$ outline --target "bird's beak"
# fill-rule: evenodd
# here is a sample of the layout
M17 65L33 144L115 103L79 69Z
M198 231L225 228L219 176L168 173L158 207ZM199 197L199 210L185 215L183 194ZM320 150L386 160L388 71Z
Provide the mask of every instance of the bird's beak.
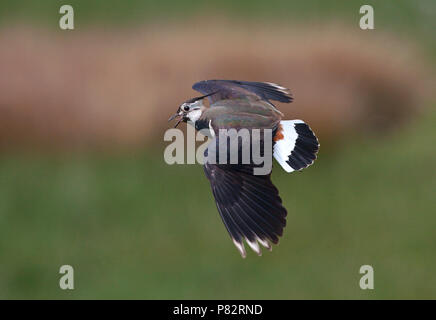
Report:
M183 113L182 111L178 111L178 112L171 116L168 120L169 121L171 121L178 117L180 117L177 122L175 126L173 127L176 128L183 119Z
M171 116L168 120L168 121L172 121L174 119L178 116L179 116L179 113L175 113L175 114Z

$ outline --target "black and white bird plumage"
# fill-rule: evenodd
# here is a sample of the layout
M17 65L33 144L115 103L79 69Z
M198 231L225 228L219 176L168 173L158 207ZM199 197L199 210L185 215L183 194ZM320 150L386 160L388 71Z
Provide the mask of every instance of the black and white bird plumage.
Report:
M288 89L273 83L229 80L208 80L195 83L192 88L203 94L203 96L191 99L182 104L175 115L169 119L179 118L176 126L182 121L191 123L198 130L208 130L209 136L213 138L205 153L205 158L209 157L219 143L217 132L221 129L272 129L273 156L286 172L301 170L312 164L316 157L319 147L318 141L310 127L301 120L282 120L283 114L270 102L271 100L288 103L293 101ZM210 183L219 213L229 234L242 257L246 256L244 242L259 255L261 255L261 246L271 250L271 244L277 244L286 224L287 212L283 205L277 189L272 183L270 173L263 175L256 175L252 172L256 166L254 163L220 164L221 162L212 163L205 161L204 170ZM207 97L211 106L207 108L203 101Z

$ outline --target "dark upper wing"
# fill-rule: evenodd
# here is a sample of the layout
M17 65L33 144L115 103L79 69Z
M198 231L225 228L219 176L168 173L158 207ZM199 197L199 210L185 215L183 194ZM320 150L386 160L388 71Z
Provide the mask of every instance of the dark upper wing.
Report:
M292 101L292 97L288 89L285 88L273 83L263 82L255 82L231 80L206 80L195 83L192 88L197 91L205 95L213 93L212 95L208 97L211 104L217 101L228 99L233 99L251 96L266 101L273 100L288 103Z
M271 182L270 175L253 175L254 164L217 164L219 159L212 160L219 155L214 149L217 144L214 138L205 153L205 163L204 168L206 176L209 180L219 213L235 245L244 258L246 254L243 239L258 255L262 254L258 243L271 250L270 242L276 244L283 232L286 222L286 209L282 206L282 202L277 189Z
M259 255L261 254L260 248L258 242L266 248L271 249L270 242L277 244L286 224L286 209L282 206L282 202L277 189L271 182L270 175L260 176L253 175L248 172L247 168L242 168L232 165L219 165L206 163L204 167L205 173L210 182L212 190L218 210L226 228L230 235L235 245L241 253L242 257L246 256L243 240Z

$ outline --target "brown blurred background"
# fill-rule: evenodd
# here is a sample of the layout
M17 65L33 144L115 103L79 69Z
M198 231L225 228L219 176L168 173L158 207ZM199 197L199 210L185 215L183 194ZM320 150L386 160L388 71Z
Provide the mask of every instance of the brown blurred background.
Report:
M70 1L75 13L75 31L59 30L59 1L2 1L0 12L0 298L171 298L285 299L294 298L435 298L436 205L434 191L436 187L434 135L436 121L434 87L435 41L435 4L431 1L370 1L375 11L375 30L360 30L360 1L222 1L208 4L198 1ZM260 258L252 255L241 261L219 218L206 178L198 165L168 166L163 160L163 132L172 125L166 121L183 101L198 94L190 88L194 82L207 79L229 79L276 82L290 89L295 99L292 104L277 104L288 120L300 118L309 123L322 142L318 162L302 173L288 175L276 165L272 177L288 210L288 224L280 245ZM78 279L74 291L66 292L58 288L59 266L71 263ZM361 264L374 265L377 288L371 292L359 290L359 271Z
M378 133L410 120L423 105L422 101L430 92L429 76L421 52L411 43L405 43L394 35L364 32L360 29L334 23L325 25L284 24L265 27L257 24L239 25L225 19L212 21L200 17L192 19L206 28L196 28L194 24L161 27L156 25L136 27L133 32L91 29L86 32L58 32L36 28L13 27L3 29L0 34L3 49L0 53L1 68L5 76L0 83L1 145L36 145L64 147L79 146L119 146L161 142L162 133L168 126L165 121L181 102L196 94L190 88L194 82L204 79L242 79L277 82L292 89L296 101L291 105L281 106L287 118L303 118L312 123L322 137L335 139L352 132Z

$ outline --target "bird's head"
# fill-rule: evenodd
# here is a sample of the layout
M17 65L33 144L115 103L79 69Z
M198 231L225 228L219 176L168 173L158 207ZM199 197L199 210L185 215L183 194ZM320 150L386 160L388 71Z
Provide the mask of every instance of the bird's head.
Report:
M213 94L209 94L207 95L193 98L188 100L180 105L176 113L170 117L168 121L172 120L177 119L176 128L181 121L185 122L190 121L194 123L200 118L203 112L206 108L204 101L207 99L203 99Z
M169 122L170 121L177 118L177 122L175 126L176 128L181 121L185 122L190 121L194 123L199 119L203 111L204 106L202 102L202 99L196 100L195 101L196 98L187 101L181 104L178 109L176 113L169 118Z

